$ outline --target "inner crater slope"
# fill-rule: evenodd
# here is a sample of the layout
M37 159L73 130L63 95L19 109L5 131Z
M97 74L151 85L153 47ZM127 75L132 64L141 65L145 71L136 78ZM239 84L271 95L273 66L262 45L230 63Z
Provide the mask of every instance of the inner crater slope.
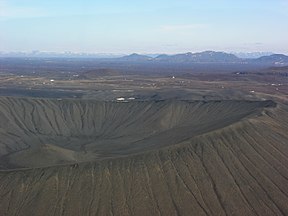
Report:
M249 117L261 115L266 107L276 107L275 103L271 101L178 101L174 100L158 101L110 102L88 100L66 99L43 99L0 97L0 168L4 170L11 169L45 167L64 164L69 164L115 158L144 153L180 144L194 137L231 125Z

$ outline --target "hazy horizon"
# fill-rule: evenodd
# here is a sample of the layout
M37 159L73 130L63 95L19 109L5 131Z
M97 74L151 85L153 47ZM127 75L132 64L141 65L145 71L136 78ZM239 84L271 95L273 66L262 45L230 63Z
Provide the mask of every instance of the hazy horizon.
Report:
M254 0L250 1L246 0L234 2L226 0L215 1L211 0L198 1L190 0L168 0L137 2L130 0L113 1L109 0L102 2L87 0L82 2L65 0L61 1L5 0L0 0L0 52L30 52L34 50L53 52L96 53L126 54L133 53L165 53L170 54L211 50L227 52L268 52L288 54L288 47L284 47L288 42L288 30L285 26L288 19L288 0Z
M229 54L233 54L237 56L246 55L252 55L267 56L275 54L288 54L286 53L278 53L266 51L266 52L257 51L253 52L237 52L231 51L211 50L190 51L184 52L173 52L167 53L161 52L163 53L144 52L140 53L136 52L128 52L124 53L117 52L119 53L111 52L102 53L100 52L79 52L63 51L59 52L49 51L34 50L30 51L1 51L0 49L0 55L7 55L12 54L11 55L15 54L32 55L68 55L89 55L94 56L92 55L99 56L109 56L113 57L114 56L118 57L119 56L123 56L135 54L151 56L156 56L165 54L170 55L174 55L188 53L192 53L192 54L196 53L209 52L209 51L214 52L221 52Z

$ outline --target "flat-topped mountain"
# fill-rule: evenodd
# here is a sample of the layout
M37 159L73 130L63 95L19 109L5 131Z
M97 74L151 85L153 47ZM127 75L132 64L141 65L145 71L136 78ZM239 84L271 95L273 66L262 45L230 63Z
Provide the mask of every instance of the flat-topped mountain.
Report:
M283 65L288 63L288 56L281 54L275 54L268 56L264 56L254 60L259 63L263 63L279 65Z
M197 53L193 53L189 52L189 53L180 54L169 56L159 56L155 58L158 60L162 60L174 62L184 62L207 63L212 62L216 63L233 62L238 62L241 60L235 56L235 55L222 52L206 51L205 52Z

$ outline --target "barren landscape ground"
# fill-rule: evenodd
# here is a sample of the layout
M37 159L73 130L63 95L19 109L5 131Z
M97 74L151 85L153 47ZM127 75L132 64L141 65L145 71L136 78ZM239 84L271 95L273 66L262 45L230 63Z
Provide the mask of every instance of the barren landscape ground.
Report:
M56 64L42 68L41 63L18 60L2 60L0 75L0 215L164 215L288 215L288 85L287 68L271 68L239 66L211 66L175 67L166 71L165 67L150 68L144 65L120 66L109 63L93 65L81 62L62 65Z

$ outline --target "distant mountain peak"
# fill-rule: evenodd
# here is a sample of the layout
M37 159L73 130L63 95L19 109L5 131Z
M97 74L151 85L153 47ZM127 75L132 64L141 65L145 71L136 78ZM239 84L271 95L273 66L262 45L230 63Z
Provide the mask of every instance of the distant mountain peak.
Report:
M132 53L132 54L119 58L122 60L131 60L135 61L146 60L150 60L154 58L148 56L135 53Z
M135 57L144 56L136 53L133 53L127 56L128 57Z

